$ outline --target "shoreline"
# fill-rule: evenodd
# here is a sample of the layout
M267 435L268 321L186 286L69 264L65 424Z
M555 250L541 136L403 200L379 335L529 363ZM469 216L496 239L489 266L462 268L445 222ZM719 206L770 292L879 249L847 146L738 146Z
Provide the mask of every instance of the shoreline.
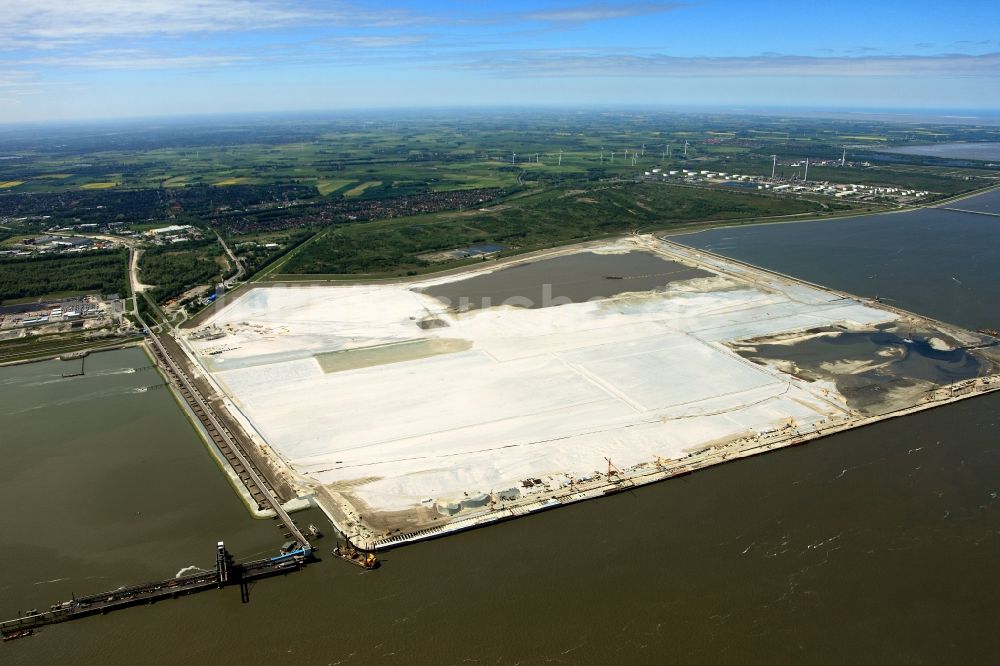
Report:
M341 286L391 284L421 281L481 270L483 263L498 267L505 267L517 262L542 257L548 254L628 236L619 232L565 244L521 252L480 263L468 263L410 276L367 277L361 274L304 274L292 280L290 274L283 274L287 279L270 279L258 280L253 276L232 290L224 294L213 304L200 311L179 325L178 329L187 330L199 326L237 299L255 289L269 287L300 288L314 286ZM682 228L664 228L652 226L643 232L659 237L688 235L708 230L782 224L834 221L859 217L904 213L932 209L999 190L1000 184L993 184L923 205L906 206L878 211L845 212L830 214L807 213L759 218L706 220L681 224Z
M47 354L43 356L0 362L0 367L7 367L54 360L59 360L61 356L80 354L90 354L109 351L116 351L133 347L144 346L142 338L131 341L78 349L51 354Z
M427 511L413 528L397 527L386 531L361 518L361 514L385 517L395 511L370 506L339 491L334 484L322 484L292 471L295 492L300 493L308 487L310 501L321 509L337 530L350 535L358 546L370 550L384 550L510 519L664 480L733 460L805 443L831 434L936 407L960 400L1000 390L1000 375L994 374L931 388L918 402L875 415L864 416L852 410L821 423L756 432L751 430L716 440L706 440L684 457L639 462L610 475L595 474L593 479L560 488L528 493L517 500L491 499L487 509L473 510L464 515L428 517ZM950 334L970 335L965 329L867 299L664 239L647 236L643 238L631 237L632 241L665 258L704 268L721 275L768 284L777 281L819 290L826 294L910 318L936 324ZM264 455L281 469L291 471L288 462L266 442L246 415L221 388L183 337L176 342L199 377L210 384L229 414ZM512 257L502 262L464 268L462 279L543 258L578 252L605 243L601 241L588 241L541 252ZM410 277L407 283L420 284L451 279L452 275ZM442 525L428 525L430 519L442 519ZM412 507L409 511L419 511L421 507Z
M833 434L922 411L1000 390L1000 375L989 375L937 387L918 403L881 414L862 417L845 417L812 429L798 429L707 443L706 447L679 460L637 463L614 475L556 490L529 494L517 500L489 504L493 508L461 515L439 526L428 526L375 538L356 535L358 545L375 552L443 536L662 481L727 462L801 444ZM360 506L332 488L313 483L312 493L303 493L304 480L275 452L200 361L185 339L178 336L174 341L183 352L185 365L211 387L219 403L268 462L268 476L283 471L299 481L291 485L296 495L282 506L289 512L318 506L337 530L348 535L359 513L381 512L374 507ZM840 297L932 323L947 331L968 332L960 327L854 295L708 251L682 244L673 233L647 240L652 252L725 274L727 266L735 267L745 280L747 272L814 288ZM591 240L508 257L499 261L473 265L429 275L393 279L395 283L431 283L460 275L461 279L543 259L570 254L605 244L606 240ZM274 517L274 510L261 510L230 464L188 408L174 386L164 377L165 384L254 520ZM66 355L140 347L163 377L163 371L155 361L145 339L0 364L6 366L50 360ZM281 283L246 283L238 296L260 287L274 287ZM300 288L320 285L292 283L286 286ZM321 286L346 286L350 283L336 281ZM373 284L370 280L350 284Z
M1000 390L1000 376L994 376L963 381L940 388L939 392L950 392L951 396L855 421L851 420L807 433L796 432L785 437L759 437L753 445L728 447L711 447L711 453L678 465L658 467L652 470L634 468L633 473L619 474L620 481L597 483L569 492L551 494L548 499L522 503L481 514L468 516L439 527L432 527L361 543L369 550L378 552L422 541L434 539L576 503L679 477L744 458L761 455L777 450L801 445L842 432L932 409L970 398L983 396ZM319 506L329 518L326 507L320 501Z
M187 420L202 442L205 448L227 480L232 489L242 501L246 509L254 519L266 519L275 517L276 513L272 510L259 510L256 502L238 476L232 466L219 449L209 434L188 407L175 387L164 374L155 357L150 351L147 345L142 344L141 348L164 382L178 408L185 416Z
M613 482L609 477L551 493L544 493L545 498L525 498L518 502L509 502L501 508L461 517L445 525L425 528L372 540L368 544L371 550L381 551L500 522L666 480L733 461L803 444L842 432L950 404L962 400L1000 391L1000 375L994 374L940 386L916 404L875 415L860 417L843 417L839 421L809 430L800 430L796 425L790 433L779 432L732 439L725 442L707 444L705 448L674 464L642 463L623 470ZM724 264L735 263L740 267L821 290L858 302L866 299L774 271L663 239L659 239L670 250L682 249L681 256L707 255ZM949 332L965 330L956 326L878 302L878 307L906 317L912 317L933 323ZM331 521L332 516L323 502L317 502ZM716 264L711 264L712 270L720 270Z

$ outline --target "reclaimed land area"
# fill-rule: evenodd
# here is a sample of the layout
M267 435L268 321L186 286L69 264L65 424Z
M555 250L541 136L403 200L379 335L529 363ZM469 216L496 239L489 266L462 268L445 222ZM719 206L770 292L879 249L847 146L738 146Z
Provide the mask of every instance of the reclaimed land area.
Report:
M1000 388L1000 355L994 339L646 235L557 249L456 274L389 284L257 286L215 313L203 326L181 332L180 345L207 386L225 397L220 401L299 496L311 496L340 529L366 548L381 549L595 497Z

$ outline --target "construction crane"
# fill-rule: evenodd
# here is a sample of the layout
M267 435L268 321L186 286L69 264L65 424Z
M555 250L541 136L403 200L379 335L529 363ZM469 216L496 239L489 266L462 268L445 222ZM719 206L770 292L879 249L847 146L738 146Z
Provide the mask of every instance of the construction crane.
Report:
M622 475L620 470L613 463L608 457L604 457L608 464L607 478L610 479L613 475L617 477L618 481L622 481Z

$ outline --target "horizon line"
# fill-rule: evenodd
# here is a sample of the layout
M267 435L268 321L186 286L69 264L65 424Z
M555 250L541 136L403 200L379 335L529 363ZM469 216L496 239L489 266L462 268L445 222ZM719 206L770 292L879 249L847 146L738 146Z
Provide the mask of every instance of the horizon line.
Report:
M845 114L898 116L897 120L904 123L908 117L940 119L934 124L981 124L985 120L994 120L990 124L1000 123L1000 109L989 107L923 107L831 106L740 104L702 104L698 103L658 104L653 103L573 104L538 103L532 104L512 103L508 104L459 104L416 106L367 106L313 109L283 109L251 111L231 111L176 113L157 115L96 116L71 119L55 119L0 121L0 128L75 126L123 123L212 120L231 118L305 117L347 115L367 113L408 115L455 111L494 111L517 112L539 111L558 112L629 112L656 111L664 113L720 113L724 115L738 115L742 114L772 116L807 114L812 117L834 119Z

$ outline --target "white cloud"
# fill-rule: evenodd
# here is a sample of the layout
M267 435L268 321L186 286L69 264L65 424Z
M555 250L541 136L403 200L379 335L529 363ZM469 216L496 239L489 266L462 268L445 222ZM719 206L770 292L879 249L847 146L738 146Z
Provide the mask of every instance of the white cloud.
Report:
M350 36L341 38L341 41L355 47L364 48L393 48L406 46L410 46L423 43L428 39L424 36L420 35L362 35L360 36Z
M113 37L139 37L155 35L176 35L281 29L296 26L317 26L390 27L419 22L417 17L391 10L374 12L342 2L307 3L302 0L0 0L0 48L50 48L54 45L81 43Z
M51 55L38 55L7 60L19 67L52 72L75 70L140 71L165 70L184 71L241 67L258 67L266 65L306 65L318 63L332 63L355 66L382 64L388 61L403 63L412 61L411 52L396 53L394 49L421 44L424 38L403 36L389 37L346 37L303 44L273 45L252 50L236 48L171 49L121 48L105 48L58 52Z
M663 13L681 8L686 5L670 2L643 2L620 4L602 3L586 4L574 6L539 10L520 15L525 19L536 21L559 23L582 23L604 21L637 16L646 16Z
M28 71L11 70L7 71L0 71L0 101L7 103L16 103L21 97L41 94L60 85L57 83L38 80L35 74Z
M169 55L150 52L138 52L128 51L116 52L109 51L77 56L54 56L29 59L21 62L27 65L41 65L49 67L70 67L80 69L125 70L165 70L215 68L229 66L251 64L260 62L260 58L251 55L229 54L203 54Z
M116 35L140 36L154 34L174 34L190 32L211 32L252 29L272 25L285 25L306 19L301 13L273 2L252 3L245 0L77 0L70 2L63 0L0 0L0 14L4 19L0 39L83 40Z
M1000 53L977 55L958 54L935 56L904 55L898 56L819 57L788 55L770 55L742 57L678 57L655 54L615 54L574 51L535 51L521 52L498 52L453 66L474 70L481 70L504 76L546 77L567 76L692 77L865 77L888 76L973 76L1000 77Z
M674 2L590 3L490 15L471 12L424 14L384 7L375 8L359 0L0 0L0 49L53 49L113 38L140 38L152 36L178 36L208 33L234 33L302 27L317 29L334 27L353 31L435 25L455 27L462 25L514 24L526 21L556 24L577 24L664 13L685 6ZM400 38L359 35L357 40L369 39L373 42Z

